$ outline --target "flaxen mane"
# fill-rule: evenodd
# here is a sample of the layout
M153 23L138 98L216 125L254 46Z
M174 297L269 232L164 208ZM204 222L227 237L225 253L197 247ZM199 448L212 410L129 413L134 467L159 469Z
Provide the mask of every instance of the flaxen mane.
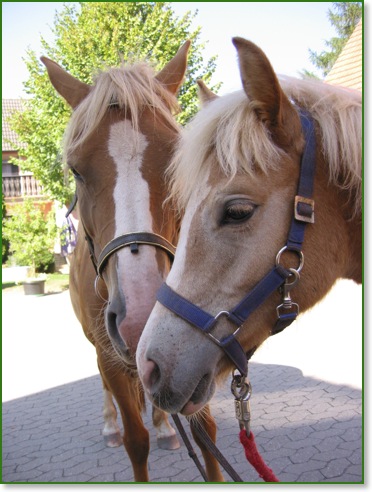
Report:
M216 151L218 163L225 174L232 177L240 170L252 175L258 165L266 173L276 166L283 151L274 145L266 128L258 119L246 95L242 90L219 98L204 107L184 131L179 144L179 148L169 169L171 188L171 198L176 201L180 209L184 208L193 191L209 172L209 167L215 160L207 158L212 148ZM323 152L329 165L329 178L331 182L349 190L353 193L356 210L361 208L362 114L362 102L360 93L330 86L323 83L284 77L281 81L282 88L292 102L297 106L308 110L319 125L322 137Z
M112 68L99 74L96 78L92 89L88 95L74 111L67 129L64 140L64 159L67 163L69 155L87 139L98 126L110 106L116 105L125 110L130 114L134 130L138 129L139 116L144 107L149 107L163 119L166 125L172 128L179 129L173 115L179 109L176 97L168 91L164 87L155 77L153 69L146 62L140 62L132 65L123 65L119 68Z

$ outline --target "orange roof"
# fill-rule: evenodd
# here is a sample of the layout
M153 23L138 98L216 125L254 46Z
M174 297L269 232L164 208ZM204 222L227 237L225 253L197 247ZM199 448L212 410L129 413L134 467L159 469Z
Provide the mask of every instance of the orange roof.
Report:
M362 59L363 47L362 24L362 18L355 28L328 75L326 76L325 81L330 84L341 86L362 91Z

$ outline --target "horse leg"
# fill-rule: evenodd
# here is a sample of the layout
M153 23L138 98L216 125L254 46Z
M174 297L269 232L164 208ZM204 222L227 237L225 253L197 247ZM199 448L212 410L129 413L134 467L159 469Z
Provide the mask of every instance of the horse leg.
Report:
M206 472L208 477L208 481L213 482L224 482L225 480L221 472L218 461L216 459L205 446L202 440L201 440L196 432L194 432L192 425L191 427L193 436L196 443L199 447L202 453L204 460L206 468ZM216 442L217 427L214 419L210 412L209 405L206 405L203 410L203 411L199 417L201 425L202 425L207 433L214 443Z
M104 424L103 433L105 445L108 447L116 447L121 446L123 442L120 429L117 422L117 411L113 399L111 392L106 388L104 386L104 405L103 410Z
M101 374L105 384L115 399L118 405L122 419L124 428L123 442L133 468L135 482L149 482L148 469L148 458L150 446L149 433L143 423L141 413L144 407L144 401L139 390L139 381L135 378L118 369L112 362L112 357L106 355L101 353L99 358Z
M143 423L141 412L142 408L138 403L137 399L132 387L125 396L122 390L115 396L119 406L124 426L124 434L123 439L124 445L132 464L134 473L134 480L137 482L149 482L148 467L148 457L150 449L150 444L149 433ZM133 380L128 384L133 385ZM130 395L130 401L128 401L128 395Z
M157 440L158 445L160 449L170 450L174 450L180 448L180 444L176 435L176 432L170 424L168 419L168 415L163 411L154 406L152 408L152 416L153 424L156 430Z

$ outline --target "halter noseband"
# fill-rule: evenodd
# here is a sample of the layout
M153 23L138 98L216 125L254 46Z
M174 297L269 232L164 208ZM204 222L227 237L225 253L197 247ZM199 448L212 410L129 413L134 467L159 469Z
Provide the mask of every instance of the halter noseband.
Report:
M234 364L243 376L247 376L248 370L247 359L253 354L254 350L247 356L236 337L243 324L254 310L261 304L276 290L280 288L282 295L282 303L277 308L277 320L272 330L271 335L278 333L291 324L296 318L299 312L299 306L291 301L290 290L297 284L304 261L302 249L306 224L314 222L314 203L312 199L315 168L316 140L313 120L309 114L301 110L299 115L305 140L305 147L303 152L297 194L294 205L294 212L286 244L277 254L275 267L263 278L256 285L231 311L223 310L215 316L211 315L178 294L165 283L161 286L156 299L174 313L192 325L200 330L221 348ZM219 340L211 332L222 315L237 327L233 333ZM286 250L294 252L299 256L299 265L295 268L284 268L280 263L281 255Z
M97 276L96 283L98 278L102 278L102 274L107 264L109 259L114 253L123 248L129 246L132 253L135 254L139 251L138 245L150 245L164 250L169 256L172 263L176 249L177 248L166 239L160 235L150 232L134 232L121 235L116 237L107 243L101 252L97 260L94 249L93 241L82 222L85 234L85 238L87 242L91 260ZM74 198L65 216L68 217L76 206L78 198L76 192Z
M94 268L98 277L102 278L102 274L106 266L111 255L123 248L129 246L132 253L135 254L139 251L138 245L150 245L163 250L169 255L171 261L173 261L176 248L168 240L157 234L149 232L132 232L134 233L129 233L118 236L110 241L102 250L97 260L94 254L93 243L90 237L86 234L86 239L88 243L90 254Z

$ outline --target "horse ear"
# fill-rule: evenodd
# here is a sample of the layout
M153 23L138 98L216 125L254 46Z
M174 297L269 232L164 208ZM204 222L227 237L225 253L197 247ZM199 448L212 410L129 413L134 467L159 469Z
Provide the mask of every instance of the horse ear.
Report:
M198 92L199 98L202 104L203 105L219 97L209 89L201 79L200 78L197 82L199 88Z
M55 62L45 57L40 57L41 60L47 69L50 81L56 90L67 102L74 109L87 95L90 89L90 86L80 81L69 74Z
M268 59L262 50L253 43L242 38L238 37L234 37L232 41L238 53L239 65L241 78L244 90L251 101L254 102L256 112L262 121L272 127L283 124L285 111L290 104L281 87L273 69Z
M155 78L165 86L171 93L176 94L183 81L185 74L187 66L187 59L189 48L191 43L188 39L179 50L172 60L157 74Z

